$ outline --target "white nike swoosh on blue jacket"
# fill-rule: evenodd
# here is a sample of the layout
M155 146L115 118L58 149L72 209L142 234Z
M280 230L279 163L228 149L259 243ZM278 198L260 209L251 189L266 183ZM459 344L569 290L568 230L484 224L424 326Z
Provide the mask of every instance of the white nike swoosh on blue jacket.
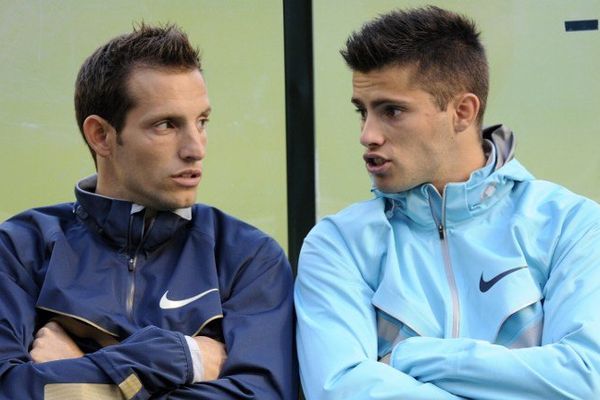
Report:
M168 299L167 294L168 296L168 290L164 293L160 300L159 305L161 309L171 309L180 308L197 300L212 292L218 291L217 287L205 291L195 296L180 300L174 300Z

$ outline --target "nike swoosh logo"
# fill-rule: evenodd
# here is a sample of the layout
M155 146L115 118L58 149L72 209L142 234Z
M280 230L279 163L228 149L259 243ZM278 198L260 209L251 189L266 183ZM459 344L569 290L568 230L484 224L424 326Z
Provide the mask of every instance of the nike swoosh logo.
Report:
M512 273L525 268L529 268L526 266L519 266L521 267L516 267L505 271L497 275L490 280L486 282L483 278L483 272L481 275L479 283L479 288L482 293L484 293L491 289L495 284L503 278Z
M159 307L164 310L171 309L180 308L197 300L212 292L219 291L216 287L205 291L195 296L180 300L172 300L168 298L168 290L164 293L160 300Z

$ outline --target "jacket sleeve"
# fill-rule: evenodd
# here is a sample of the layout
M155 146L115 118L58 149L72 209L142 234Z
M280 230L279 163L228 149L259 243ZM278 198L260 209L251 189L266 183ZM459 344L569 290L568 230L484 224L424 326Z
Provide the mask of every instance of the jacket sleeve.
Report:
M223 303L223 329L228 355L221 379L191 385L193 368L188 347L182 334L155 327L147 327L135 333L120 344L109 346L80 358L43 363L33 363L29 355L36 327L36 315L35 306L39 284L29 272L43 263L45 241L39 239L33 229L24 229L15 223L8 229L0 228L0 361L0 399L28 398L33 399L50 399L46 392L58 393L56 398L65 398L65 390L69 390L67 398L75 398L83 393L129 399L167 398L172 399L295 399L297 395L297 372L293 343L293 313L291 272L285 254L271 239L254 256L249 258L233 281L229 297Z
M30 273L32 264L40 264L43 257L34 250L41 247L35 235L26 230L13 227L11 236L3 229L5 225L0 228L0 399L38 399L65 398L66 383L71 383L67 398L78 398L79 393L97 393L89 390L118 395L127 399L147 399L155 392L185 384L191 381L193 374L189 350L182 334L154 327L148 327L134 334L120 344L109 346L80 358L41 363L34 363L31 359L29 353L36 329L36 312L35 307L38 284ZM52 393L58 393L55 398Z
M307 400L351 400L366 399L379 400L456 399L460 398L430 383L424 383L397 369L377 361L378 339L377 335L375 309L371 302L373 290L362 276L340 233L331 221L326 218L317 225L305 240L301 253L295 291L296 314L298 319L297 342L302 386Z
M544 325L541 346L517 349L512 349L482 341L464 338L444 339L414 337L398 344L392 352L392 365L399 371L415 377L421 381L432 383L452 393L475 399L525 398L530 399L600 399L600 314L597 309L600 301L600 227L584 230L573 227L564 229L552 257L550 273L543 290Z
M172 391L156 398L178 400L280 400L297 400L298 392L297 363L294 348L294 334L293 283L290 267L285 254L275 242L270 239L239 271L228 296L222 304L224 316L222 323L224 337L228 356L219 379L185 386Z

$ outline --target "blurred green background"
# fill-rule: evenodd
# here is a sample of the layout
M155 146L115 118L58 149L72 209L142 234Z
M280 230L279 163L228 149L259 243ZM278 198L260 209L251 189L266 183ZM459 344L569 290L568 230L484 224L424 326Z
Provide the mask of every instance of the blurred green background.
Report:
M31 207L72 200L75 181L94 172L93 164L76 126L72 103L74 78L83 60L101 44L116 35L131 30L133 22L174 22L182 27L202 50L204 68L213 109L209 126L209 148L198 200L218 207L265 230L287 249L285 130L285 96L283 42L283 5L281 0L190 0L152 1L0 0L0 187L0 221ZM491 89L485 124L505 123L517 133L517 157L539 178L555 181L579 193L600 201L599 113L600 80L596 78L600 57L600 31L565 32L565 20L596 19L600 16L600 0L448 0L444 1L374 0L313 0L318 218L337 211L353 202L370 197L370 183L361 159L362 151L358 142L360 124L351 104L351 75L338 53L349 34L375 15L398 7L434 4L465 13L479 22L491 65Z

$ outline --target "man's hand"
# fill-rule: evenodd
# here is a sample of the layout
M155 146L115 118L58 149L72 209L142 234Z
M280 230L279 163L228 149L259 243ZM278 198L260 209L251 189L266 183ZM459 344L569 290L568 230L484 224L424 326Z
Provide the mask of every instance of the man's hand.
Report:
M192 338L195 340L199 347L201 355L204 373L203 380L207 381L210 380L214 380L218 378L221 372L223 365L227 359L227 355L224 344L209 337L203 336L197 336Z
M51 321L38 330L35 336L30 353L31 357L35 363L39 363L72 358L77 358L85 355L65 331L58 323Z

